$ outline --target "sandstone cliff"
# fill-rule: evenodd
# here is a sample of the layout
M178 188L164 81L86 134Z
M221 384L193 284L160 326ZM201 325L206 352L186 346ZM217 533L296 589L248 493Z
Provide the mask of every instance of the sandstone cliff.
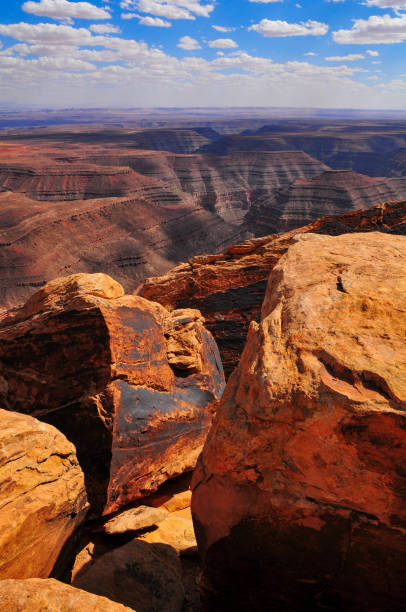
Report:
M406 237L371 233L338 236L298 235L270 275L260 323L252 323L241 361L230 379L193 480L192 508L199 546L204 561L203 590L206 610L310 610L400 612L405 609L406 533L405 473L406 425L406 309Z
M200 309L206 320L206 324L218 343L226 374L230 374L238 362L244 345L249 325L252 320L258 321L267 281L269 275L275 265L293 242L297 234L311 232L334 235L360 231L379 231L398 234L406 234L406 201L381 205L370 209L341 215L323 218L309 225L279 236L273 235L247 241L241 244L231 246L223 254L194 257L187 263L178 265L165 276L147 279L142 288L142 294L147 298L158 302L169 308L193 307Z
M193 469L210 425L212 416L224 386L223 372L216 344L204 327L200 313L193 310L183 310L170 313L163 307L139 297L125 295L122 286L104 274L87 275L83 274L54 280L37 292L23 307L12 312L0 325L1 402L5 408L31 414L61 430L76 447L79 461L85 473L86 486L93 513L113 511L154 490L167 479Z

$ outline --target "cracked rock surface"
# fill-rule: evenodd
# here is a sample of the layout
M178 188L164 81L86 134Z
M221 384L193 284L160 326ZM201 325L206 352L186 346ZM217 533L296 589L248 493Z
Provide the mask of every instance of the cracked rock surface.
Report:
M406 237L372 233L333 237L311 234L298 235L269 277L260 323L252 322L241 361L229 381L193 479L192 509L199 547L204 560L202 592L206 610L234 609L293 611L334 610L380 612L399 612L406 608L405 572L406 568L406 306Z

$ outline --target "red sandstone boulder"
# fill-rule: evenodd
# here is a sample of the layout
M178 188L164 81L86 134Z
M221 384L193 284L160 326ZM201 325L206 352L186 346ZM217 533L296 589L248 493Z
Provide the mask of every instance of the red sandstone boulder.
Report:
M0 395L5 408L31 414L56 426L76 445L79 461L85 473L86 485L93 512L111 512L153 491L167 479L193 469L208 431L215 408L224 386L224 378L216 344L204 327L200 313L194 310L169 312L161 306L139 297L125 295L121 286L108 276L96 275L76 275L52 281L31 297L25 306L12 312L0 325Z
M51 579L45 580L35 579L27 580L5 580L0 582L0 612L88 612L92 611L103 612L131 612L131 609L106 598L95 595Z
M203 593L207 609L301 611L328 610L352 612L400 612L406 609L405 573L406 569L406 237L371 233L330 237L311 234L299 236L271 273L259 324L252 322L240 364L231 376L192 482L192 508L200 551L204 560Z
M146 279L142 289L143 296L170 308L198 308L205 318L207 327L218 343L225 371L228 376L237 364L244 346L249 325L252 320L258 321L269 274L280 258L294 241L297 234L310 232L323 234L338 235L345 233L379 231L398 234L406 234L406 201L380 205L373 208L320 219L309 225L281 235L271 235L251 240L229 247L223 254L192 257L188 263L182 263L163 276Z
M73 445L56 429L29 416L0 409L0 578L48 578L66 541L83 519L88 508L83 474L78 463ZM0 602L3 594L0 586Z

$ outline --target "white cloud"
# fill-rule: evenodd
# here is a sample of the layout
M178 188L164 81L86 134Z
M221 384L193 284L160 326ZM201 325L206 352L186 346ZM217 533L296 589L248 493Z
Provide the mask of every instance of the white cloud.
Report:
M253 30L261 34L266 37L285 37L298 36L313 35L315 36L324 35L328 32L329 26L326 24L310 20L300 23L289 23L285 21L277 20L271 20L263 18L260 23L249 27L248 30Z
M22 8L25 12L33 14L37 16L45 17L72 22L72 19L78 19L101 20L110 19L111 15L107 10L98 7L88 2L71 2L68 0L42 0L35 2L30 0L24 3Z
M341 56L335 56L325 57L326 62L327 61L335 62L346 61L355 61L365 59L365 55L361 54L347 54L349 55Z
M14 38L16 43L0 50L0 87L4 103L27 102L50 106L101 106L120 106L130 99L135 106L153 106L163 99L168 106L256 106L261 105L290 106L402 108L406 106L406 89L402 83L393 81L388 90L364 77L364 71L353 65L317 65L303 61L276 63L265 57L260 57L229 48L225 55L218 55L210 61L191 53L181 58L170 55L141 41L96 33L86 28L76 28L66 25L20 23L0 26L0 33ZM184 37L178 43L185 46L185 51L193 51L200 47L198 40Z
M185 50L196 50L201 48L197 40L189 36L183 36L179 41L177 46Z
M406 10L406 4L405 0L366 0L364 3L366 6L382 8L382 9L391 8L395 10L395 11L400 10Z
M344 29L333 32L333 38L335 42L342 44L384 44L399 43L406 40L406 15L399 17L392 17L387 14L382 16L372 16L367 20L360 19L355 20L351 30Z
M375 57L379 56L379 52L374 50L368 50L370 49L366 50L366 53L370 56Z
M172 26L171 22L168 21L158 17L144 16L143 17L139 16L139 24L147 26L159 27L163 27L167 28Z
M216 30L217 31L224 33L233 31L237 28L232 27L220 26L216 25L212 25L212 28Z
M120 33L120 28L111 24L93 24L88 28L93 32L99 34Z
M316 56L318 55L314 52L310 51L311 52L307 52L303 55L308 56Z
M238 47L237 43L233 40L228 38L222 38L224 39L219 39L213 40L208 43L209 47L219 49L236 48Z
M152 15L169 19L195 19L196 16L203 17L209 17L214 8L214 4L202 4L201 0L121 0L120 5L122 9L130 11L134 10L144 13L148 13Z
M86 45L91 44L92 36L89 30L85 28L75 28L68 25L47 24L43 23L35 24L22 23L8 25L4 24L0 24L0 34L6 35L20 41L24 41L30 43L51 43L57 45L69 44L76 45Z

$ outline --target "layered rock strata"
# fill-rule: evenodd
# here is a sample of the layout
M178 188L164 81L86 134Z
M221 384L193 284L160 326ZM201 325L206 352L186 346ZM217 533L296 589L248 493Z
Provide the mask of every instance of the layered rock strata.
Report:
M149 152L114 155L108 153L87 159L98 165L105 164L109 166L129 166L142 178L151 182L148 197L156 202L177 203L191 199L198 205L218 214L225 222L237 225L241 224L251 207L266 202L273 202L274 195L282 188L288 187L293 181L311 179L329 168L301 151L278 151L276 152L262 152L234 153L228 156L221 157L210 155L176 155L163 152Z
M20 194L5 192L0 197L2 212L2 225L0 232L0 308L6 309L22 303L28 299L36 289L55 277L81 273L105 272L118 279L128 291L133 290L148 276L165 272L168 268L192 254L222 249L227 244L247 238L247 234L243 228L229 225L217 215L191 202L158 203L139 195L123 198L103 198L69 202L47 203L34 201Z
M76 446L79 460L85 474L87 490L93 513L111 512L153 491L166 480L193 468L200 452L224 385L223 371L215 342L204 326L200 313L194 310L180 310L170 313L163 307L136 296L125 295L122 286L105 274L75 275L52 281L36 293L23 307L12 312L0 324L1 398L5 408L31 414L59 428Z
M373 233L338 236L298 235L285 256L275 266L270 276L259 325L252 322L243 355L227 386L192 482L192 507L199 546L204 560L203 591L206 610L312 610L400 612L406 608L404 577L406 569L406 480L405 476L406 422L406 349L404 333L406 328L406 237Z
M247 215L245 222L255 236L260 236L275 232L287 231L309 223L318 218L329 215L334 215L362 208L366 208L386 202L404 200L406 196L406 178L373 178L359 174L353 171L329 170L311 179L303 180L296 180L286 187L282 188L271 198L253 205Z
M74 446L56 429L29 416L0 409L0 579L15 578L48 578L65 543L84 518L88 507L82 471L78 463ZM2 586L0 586L0 610L4 596ZM2 379L2 385L8 384Z
M221 354L226 374L230 374L238 362L244 345L248 328L251 321L258 320L269 274L280 258L294 241L297 234L311 232L334 235L352 232L361 232L377 231L399 234L406 234L406 201L381 205L370 209L341 215L323 218L307 226L278 236L272 235L247 241L241 244L231 246L223 254L194 257L188 263L180 264L164 276L147 279L142 288L142 294L147 298L158 302L169 308L193 307L199 309L205 317L207 326L217 341Z

